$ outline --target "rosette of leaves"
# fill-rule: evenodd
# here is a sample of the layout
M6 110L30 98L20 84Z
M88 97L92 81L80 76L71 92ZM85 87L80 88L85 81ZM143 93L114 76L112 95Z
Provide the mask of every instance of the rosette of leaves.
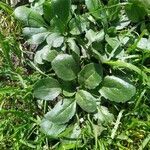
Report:
M114 69L105 65L110 59L115 60L126 56L123 46L129 41L129 38L120 35L115 37L110 37L115 34L117 29L109 28L108 20L113 22L117 27L120 19L118 15L120 8L117 7L113 14L112 10L101 9L104 5L97 0L86 1L80 5L72 5L71 0L45 0L42 5L42 15L40 14L34 9L23 6L16 8L15 15L24 25L23 34L28 38L28 42L38 46L35 56L35 60L37 67L42 68L48 62L48 71L47 78L42 78L35 83L33 91L34 97L40 100L51 101L56 101L56 105L50 111L45 114L43 119L41 122L41 129L43 132L51 137L57 137L61 136L62 132L67 130L66 127L70 124L71 120L77 124L76 114L78 114L80 109L86 114L100 114L104 118L100 118L96 115L96 119L100 122L111 123L107 120L104 119L106 115L108 119L112 116L106 108L100 105L101 99L115 103L124 103L132 99L136 92L135 86L122 77L116 76ZM109 6L103 7L105 8L118 4L118 1L110 1ZM125 28L129 23L120 27L119 29ZM71 134L68 136L78 137ZM112 14L108 19L106 16Z
M61 132L65 130L70 120L74 118L76 113L78 113L77 108L81 108L84 111L88 113L93 113L93 114L97 113L100 101L100 97L104 97L107 100L113 101L118 103L121 102L123 103L131 99L135 94L136 90L134 86L128 82L120 78L113 76L109 76L103 77L103 66L99 63L91 63L87 64L80 68L79 63L76 62L72 55L66 54L58 54L51 63L53 71L55 72L55 79L51 77L41 79L35 84L34 89L34 96L39 99L43 100L47 100L55 101L56 99L60 99L53 109L48 112L44 117L41 123L41 129L43 132L51 137L58 137ZM99 91L100 94L94 95L96 94L92 91L93 89Z

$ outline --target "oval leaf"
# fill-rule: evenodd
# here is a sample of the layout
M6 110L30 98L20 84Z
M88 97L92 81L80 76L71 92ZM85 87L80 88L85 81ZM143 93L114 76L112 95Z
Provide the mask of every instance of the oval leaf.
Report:
M96 102L96 98L95 98L88 92L83 90L79 90L76 94L75 98L79 106L85 111L91 113L91 112L95 112L97 108Z
M74 116L76 109L76 102L74 100L70 99L66 99L59 101L52 110L45 115L45 118L53 122L58 124L62 124L67 122Z
M85 66L84 67L80 72L78 76L78 80L80 84L85 86L85 87L89 89L93 89L99 85L102 80L103 73L102 72L102 66L99 64L91 63Z
M104 80L104 84L102 88L99 91L101 95L107 99L112 100L110 101L121 102L125 102L129 100L134 96L136 92L136 88L134 86L127 82L117 77L113 76L106 76Z
M69 81L74 80L77 76L77 74L79 70L78 65L73 58L72 55L64 54L59 54L52 62L52 67L58 77L64 80Z
M71 0L52 0L51 4L53 12L55 23L54 23L57 28L58 26L59 31L64 32L65 29L67 24L70 12L71 2Z
M52 137L58 137L59 134L65 130L66 126L66 125L63 124L59 125L61 124L56 124L48 120L44 119L43 119L40 125L41 126L41 130L43 133Z
M42 79L37 82L34 87L34 91L33 93L36 98L44 100L52 100L56 98L61 92L61 89L59 84L58 81L50 77L48 78Z
M17 7L14 12L15 16L18 20L22 21L23 24L27 26L36 27L42 27L46 26L46 24L44 20L41 15L37 13L37 12L29 8L24 6L19 6L21 7Z
M22 29L24 30L22 31L24 36L25 36L29 37L39 33L44 33L48 30L47 29L43 27L37 28L30 27L26 27Z
M48 36L46 40L49 46L54 47L56 48L61 46L62 45L64 41L64 37L59 35L58 33L53 33L49 35Z

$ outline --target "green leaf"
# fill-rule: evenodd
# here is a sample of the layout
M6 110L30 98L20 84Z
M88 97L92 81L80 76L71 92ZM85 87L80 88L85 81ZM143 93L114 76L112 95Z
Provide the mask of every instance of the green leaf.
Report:
M57 56L58 52L55 50L44 49L46 50L44 51L46 52L42 53L42 59L48 61L48 62L52 62L55 57Z
M63 33L65 31L67 23L69 18L71 5L71 0L52 0L49 2L45 2L44 5L43 9L44 11L44 16L47 21L50 22L50 20L53 20L53 26L57 27L59 31Z
M79 35L85 32L89 26L90 23L89 22L86 18L88 16L84 15L80 16L82 15L80 15L78 15L74 18L72 18L69 24L70 29L71 29L70 33L73 35Z
M52 62L52 67L58 77L66 81L70 81L75 79L77 76L77 72L78 74L79 69L78 65L73 58L72 55L64 54L59 54Z
M62 81L61 83L63 91L63 95L66 97L71 97L75 95L76 91L76 83L72 82L68 81L70 82L66 81Z
M69 46L71 50L79 56L80 56L80 50L75 41L75 38L69 38L67 41Z
M43 27L37 28L30 27L26 27L22 29L24 30L22 31L24 36L28 36L29 37L39 33L42 33L47 31L47 29Z
M120 21L116 24L117 26L116 25L116 30L121 30L127 27L130 23L130 21L126 15L121 15L120 17Z
M61 133L60 137L65 137L65 138L61 140L61 145L60 143L59 149L74 149L81 144L81 139L79 139L81 133L81 129L79 125L76 123L72 125L67 127L67 129L62 133Z
M34 59L35 63L40 64L44 64L43 60L50 62L57 56L58 52L55 50L51 50L51 48L47 45L45 46L40 50L36 52Z
M53 2L51 1L45 1L43 4L43 10L44 18L49 24L50 22L50 20L54 18L55 14L54 16L54 11L51 3Z
M107 125L112 124L114 119L114 115L113 114L109 112L108 108L104 106L100 106L98 107L98 111L95 115L94 113L94 117L97 121L98 119L99 124L103 124Z
M46 40L49 46L56 48L61 46L62 45L64 41L64 37L59 35L58 33L53 33L49 35L48 36Z
M119 67L122 68L120 67L126 68L130 70L132 70L137 73L143 78L144 84L147 84L148 82L148 78L147 74L136 66L132 64L122 61L118 61L120 60L116 61L106 61L105 64L106 64Z
M99 91L101 95L107 99L111 100L112 101L118 102L122 102L122 103L127 101L131 99L135 94L136 92L136 88L134 86L127 82L117 77L113 76L106 76L104 80L104 82L103 86Z
M57 124L45 119L43 119L40 125L41 127L41 131L45 134L50 136L51 137L58 137L59 134L65 130L66 126L67 125L61 124Z
M100 10L101 2L98 0L85 0L85 3L87 7L90 12L94 17L99 18L100 16Z
M22 22L25 26L36 27L42 27L47 26L44 20L40 14L39 14L35 11L30 8L23 6L19 6L21 7L17 7L14 12L16 18Z
M64 99L60 101L59 101L51 111L47 113L44 117L50 121L54 123L61 124L63 124L69 121L74 115L76 111L76 102L72 99Z
M36 98L44 100L52 100L56 98L61 92L61 89L59 84L57 80L50 77L48 78L42 79L37 82L34 86L34 91L33 93Z
M99 42L103 40L104 38L104 31L102 30L99 32L95 32L91 29L87 31L86 30L86 35L85 36L88 40L88 42L89 40L88 45L90 45L94 42Z
M38 45L44 42L46 38L49 33L50 32L45 32L41 33L35 34L32 36L31 37L28 41L28 43L35 45Z
M96 102L96 98L92 96L89 92L83 90L79 90L76 94L75 98L79 106L85 111L91 113L96 111L97 107Z
M145 38L141 38L137 45L138 48L145 50L150 50L150 37L149 39Z
M39 51L37 51L34 57L34 60L35 64L44 64L42 57L43 51L41 50Z
M100 64L90 63L91 64L87 64L86 67L85 65L78 75L78 80L81 85L85 86L85 88L92 89L93 89L99 85L102 80L103 72L102 66Z
M134 22L137 22L143 19L144 19L144 18L146 15L146 11L144 7L142 7L144 6L139 3L135 2L132 3L127 5L126 4L125 8L127 15L130 20Z

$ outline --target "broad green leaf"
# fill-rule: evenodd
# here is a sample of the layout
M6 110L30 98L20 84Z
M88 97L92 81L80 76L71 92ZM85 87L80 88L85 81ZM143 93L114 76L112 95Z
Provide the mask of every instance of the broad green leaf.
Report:
M101 2L98 0L85 0L85 3L87 7L90 12L94 17L99 18L100 16L100 10Z
M67 22L69 15L71 4L71 0L52 0L51 4L53 8L54 17L55 16L59 17L56 19L59 19L59 22L63 24Z
M60 101L59 101L52 110L45 115L45 118L49 120L54 123L61 124L63 124L69 121L74 115L76 111L76 104L75 100L71 99L64 99Z
M101 95L107 99L111 100L112 101L118 102L122 102L122 103L127 101L131 99L135 94L136 92L136 88L134 86L127 82L117 77L113 76L107 76L104 78L104 82L102 87L99 91Z
M50 22L50 20L54 18L55 14L54 16L54 11L51 3L53 2L51 1L45 1L43 5L43 8L44 18L49 24Z
M52 62L52 67L58 77L66 81L70 81L75 79L77 76L77 72L78 74L79 69L78 65L73 58L72 55L64 54L59 54Z
M150 14L150 1L148 0L129 0L129 2L137 4L141 6L143 6L143 8L148 12L146 13Z
M91 113L96 111L97 107L96 102L96 98L92 96L89 92L83 90L79 90L76 94L75 98L79 106L85 111Z
M37 82L34 86L34 91L33 93L36 98L43 100L52 100L56 98L61 92L61 89L59 84L57 80L50 77L48 78L42 79Z
M140 20L144 19L144 18L146 15L146 11L143 6L143 5L140 4L136 2L129 4L125 6L125 9L128 17L131 21L136 22L140 21Z
M46 2L45 1L44 6L43 8L44 12L44 16L47 21L50 22L50 20L53 20L53 26L56 26L60 32L64 32L67 24L70 13L71 1L72 0L52 0L48 2Z
M49 46L56 48L61 46L62 45L64 41L64 37L59 35L58 33L53 33L49 35L48 36L46 39L47 42Z
M43 27L37 28L30 27L26 27L24 28L23 29L23 35L29 37L39 33L42 33L47 31L47 29Z
M45 32L41 33L35 34L32 36L31 37L28 41L28 43L35 45L38 45L45 41L46 37L48 36L49 32Z
M102 80L103 72L102 66L100 64L90 63L91 64L87 64L86 67L85 65L78 75L78 79L79 83L89 89L93 89L99 85Z
M57 124L50 121L46 119L43 119L40 125L41 127L41 131L45 134L51 137L58 137L59 134L65 130L66 126L67 125L61 124Z
M17 7L14 12L16 18L22 22L25 26L36 27L43 27L47 26L44 20L40 14L39 14L35 11L29 8L24 6L19 6L21 7Z

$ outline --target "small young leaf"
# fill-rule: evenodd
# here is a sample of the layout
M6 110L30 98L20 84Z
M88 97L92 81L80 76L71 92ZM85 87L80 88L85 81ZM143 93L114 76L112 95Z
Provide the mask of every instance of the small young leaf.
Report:
M89 40L88 45L90 45L94 42L99 42L103 40L104 39L104 35L105 35L103 30L102 30L99 32L95 32L91 29L87 31L86 30L86 35L85 36L88 40L88 42Z
M76 102L72 99L64 99L60 101L59 101L52 110L45 115L45 118L53 122L53 123L62 124L63 124L69 121L74 115L76 111Z
M111 100L112 101L118 102L122 102L122 103L127 101L131 99L135 94L136 92L136 88L134 86L127 82L117 77L113 76L106 76L104 80L104 84L102 88L99 91L101 95L107 99Z
M43 119L40 125L41 127L41 131L45 134L51 137L58 137L59 134L65 130L66 126L67 125L61 124L57 124L45 119Z
M89 64L88 64L85 66L83 68L78 75L78 80L80 84L85 86L85 87L89 89L93 89L99 85L102 80L103 73L102 68L103 67L99 64L91 63Z
M89 92L83 90L79 90L76 94L75 98L79 106L85 111L91 113L96 111L97 107L96 102L96 98L92 96Z
M98 107L98 111L95 115L94 113L94 118L97 119L100 124L102 123L103 124L107 125L112 124L112 123L114 119L114 115L113 114L109 112L108 108L104 106L100 106Z
M42 79L37 82L34 87L34 91L33 93L36 98L43 100L52 100L56 98L61 92L61 89L59 84L57 80L50 77L48 78Z
M70 81L75 79L77 76L77 72L78 74L79 69L78 65L73 58L72 55L64 54L59 54L52 62L52 67L58 77L66 81Z

